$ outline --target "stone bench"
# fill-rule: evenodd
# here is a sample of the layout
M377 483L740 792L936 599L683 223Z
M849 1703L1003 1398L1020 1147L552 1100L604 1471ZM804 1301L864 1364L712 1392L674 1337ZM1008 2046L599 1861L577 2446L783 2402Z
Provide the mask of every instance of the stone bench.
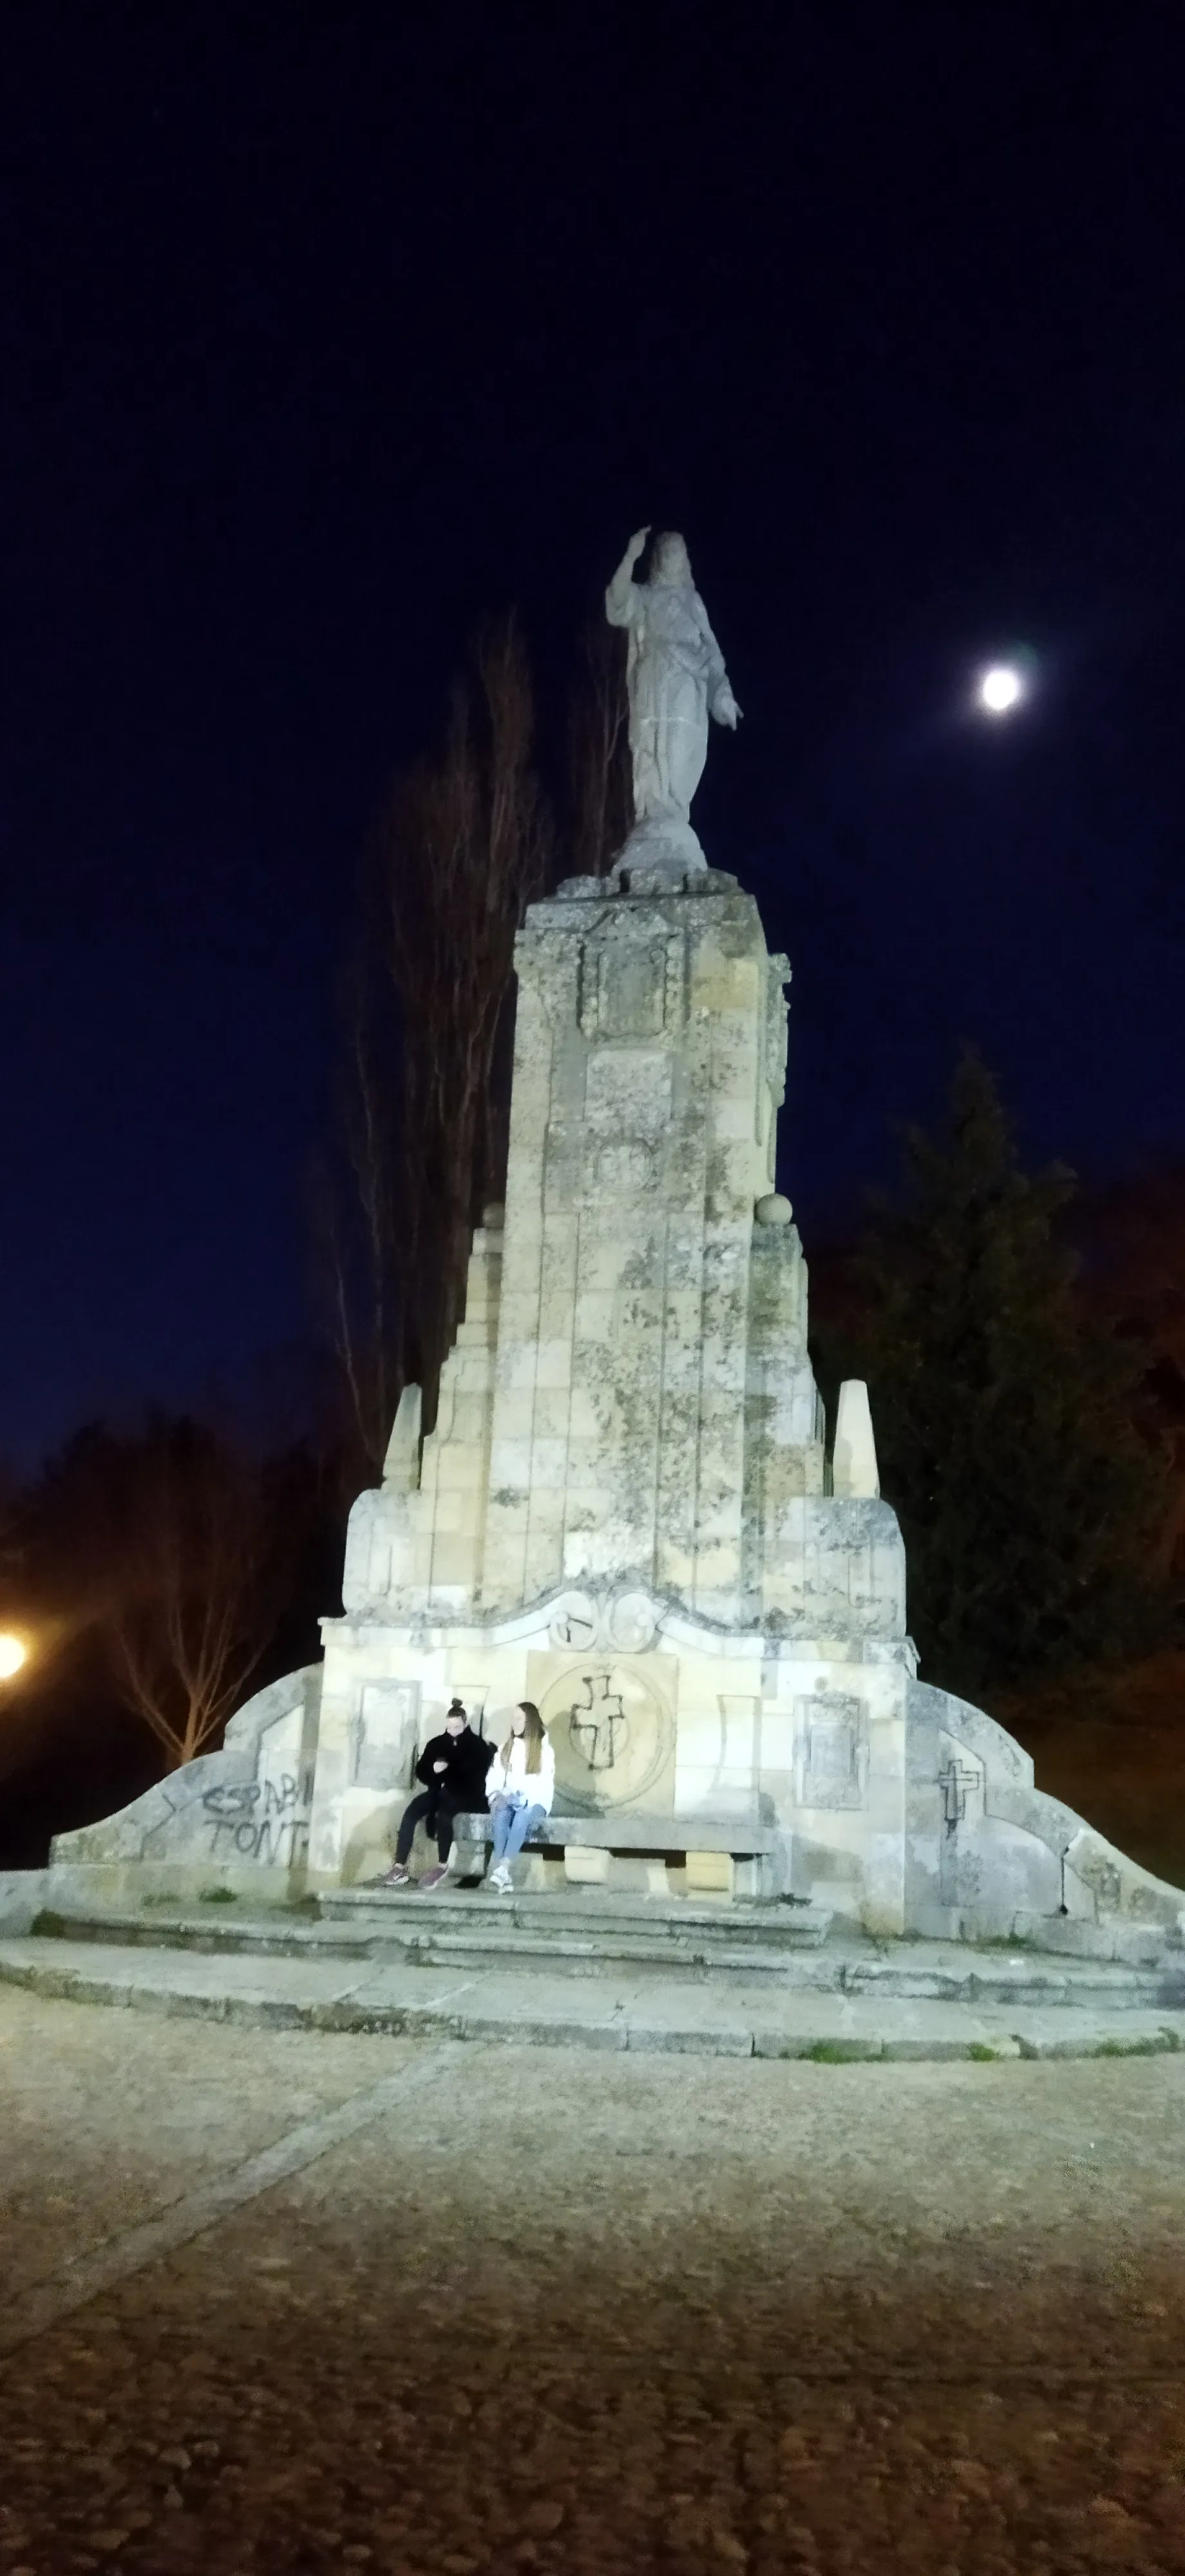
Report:
M668 1864L682 1867L688 1892L732 1894L744 1897L772 1897L780 1892L786 1839L777 1829L750 1816L673 1815L634 1811L600 1816L549 1815L527 1836L524 1852L561 1861L569 1883L602 1886L643 1884L646 1865L656 1874L649 1892L661 1893ZM461 1876L480 1874L493 1833L489 1813L458 1814L455 1820L458 1871ZM628 1871L614 1863L635 1863Z

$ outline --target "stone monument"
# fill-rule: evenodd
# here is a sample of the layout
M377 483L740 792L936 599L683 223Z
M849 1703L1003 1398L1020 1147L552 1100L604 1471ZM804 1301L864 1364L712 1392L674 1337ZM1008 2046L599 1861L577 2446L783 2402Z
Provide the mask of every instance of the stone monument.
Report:
M194 1874L235 1886L336 1888L382 1870L419 1749L456 1693L486 1734L500 1734L516 1699L537 1701L555 1747L558 1781L551 1853L523 1859L541 1887L583 1877L659 1892L814 1898L879 1930L1117 1942L1122 1933L1174 1926L1183 1901L1033 1784L1032 1762L986 1714L919 1680L907 1627L904 1546L889 1500L881 1498L867 1390L845 1386L831 1444L807 1351L807 1271L790 1203L775 1187L777 1128L786 1083L788 959L769 952L754 900L706 861L689 819L713 719L734 727L739 712L680 537L660 538L648 582L634 579L645 531L633 537L606 596L609 619L627 628L635 826L608 876L570 878L530 909L516 946L517 1014L506 1196L474 1233L463 1325L443 1371L435 1429L424 1438L418 1388L403 1392L379 1489L362 1493L350 1514L341 1617L323 1621L324 1662L261 1695L228 1728L227 1745L105 1825L58 1839L54 1865L182 1888Z

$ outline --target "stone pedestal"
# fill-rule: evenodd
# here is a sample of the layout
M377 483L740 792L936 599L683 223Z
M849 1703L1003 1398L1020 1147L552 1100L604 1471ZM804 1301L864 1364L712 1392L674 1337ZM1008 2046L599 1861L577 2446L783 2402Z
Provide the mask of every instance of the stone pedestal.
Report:
M797 1540L785 1508L824 1489L823 1423L806 1352L806 1274L796 1231L756 1220L772 1193L777 1109L784 1093L786 960L768 955L755 904L707 870L683 894L613 895L600 880L581 880L531 911L519 942L516 1041L505 1227L476 1237L465 1323L444 1375L437 1428L425 1445L417 1490L408 1490L404 1447L380 1495L364 1497L354 1513L346 1571L346 1609L503 1614L574 1582L635 1576L703 1617L731 1624L788 1606L774 1560Z
M557 1808L685 1817L689 1868L734 1885L728 1854L698 1852L693 1820L754 1814L785 1829L785 1866L890 1929L904 1921L904 1563L894 1516L868 1492L828 1495L823 1417L807 1353L807 1271L788 1202L775 1193L776 1126L785 1086L787 960L768 953L755 904L727 876L622 866L614 880L574 880L531 910L518 944L516 1039L506 1204L474 1237L465 1321L444 1372L436 1429L420 1446L416 1396L405 1396L381 1491L361 1497L352 1516L341 1623L326 1623L325 1692L310 1847L313 1878L351 1877L377 1863L398 1782L455 1691L492 1735L520 1696L538 1703L557 1753Z
M62 1864L110 1872L172 1866L198 1876L285 1865L313 1888L355 1883L384 1869L418 1754L456 1694L480 1732L501 1741L516 1700L537 1702L555 1749L563 1857L523 1856L541 1887L576 1882L735 1900L791 1894L858 1917L877 1932L1012 1933L1032 1923L1174 1922L1182 1902L1033 1785L1032 1763L984 1714L918 1682L906 1625L904 1552L894 1512L881 1500L867 1391L844 1389L833 1460L807 1351L807 1273L789 1202L775 1190L776 1118L784 1090L787 960L768 954L755 904L726 876L647 861L608 880L575 880L530 911L517 947L518 997L507 1197L474 1235L464 1322L444 1370L435 1429L422 1439L418 1389L404 1391L380 1489L361 1495L351 1515L340 1618L325 1621L323 1674L293 1677L229 1728L227 1749L183 1784L56 1848Z

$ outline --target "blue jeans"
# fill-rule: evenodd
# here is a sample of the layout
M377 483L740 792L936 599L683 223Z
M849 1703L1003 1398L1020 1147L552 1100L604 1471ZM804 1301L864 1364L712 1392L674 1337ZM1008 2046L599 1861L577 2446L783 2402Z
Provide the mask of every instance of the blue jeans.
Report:
M544 1817L547 1811L540 1805L528 1805L522 1797L513 1805L509 1800L496 1798L491 1810L492 1838L495 1864L510 1860L520 1852L528 1834Z

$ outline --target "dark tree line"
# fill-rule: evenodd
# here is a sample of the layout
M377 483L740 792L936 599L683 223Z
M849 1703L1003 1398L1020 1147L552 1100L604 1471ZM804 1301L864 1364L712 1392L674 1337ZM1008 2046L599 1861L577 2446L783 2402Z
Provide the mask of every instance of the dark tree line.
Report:
M908 1551L911 1617L926 1672L971 1697L1033 1676L1145 1653L1172 1636L1171 1537L1180 1517L1180 1466L1170 1424L1152 1396L1149 1343L1101 1295L1073 1245L1074 1178L1064 1169L1024 1173L992 1078L978 1057L966 1053L954 1078L944 1133L907 1132L899 1197L874 1203L862 1243L831 1279L815 1321L821 1375L830 1388L845 1374L869 1381L883 1492L899 1512Z
M1144 1439L1158 1454L1164 1471L1166 1506L1157 1534L1156 1561L1176 1601L1185 1601L1185 1164L1168 1163L1130 1175L1082 1196L1077 1225L1088 1292L1095 1307L1129 1348L1135 1372L1135 1417Z

